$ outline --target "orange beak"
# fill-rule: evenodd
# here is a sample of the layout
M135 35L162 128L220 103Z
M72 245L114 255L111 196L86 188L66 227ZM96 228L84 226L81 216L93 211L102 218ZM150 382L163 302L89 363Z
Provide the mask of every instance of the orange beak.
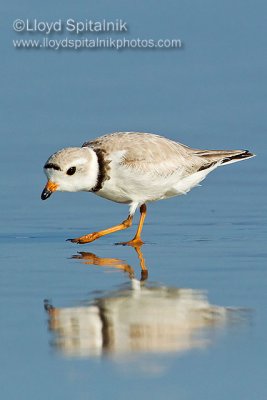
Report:
M41 195L41 199L44 200L45 200L50 197L51 194L57 190L58 186L59 185L51 181L48 181Z

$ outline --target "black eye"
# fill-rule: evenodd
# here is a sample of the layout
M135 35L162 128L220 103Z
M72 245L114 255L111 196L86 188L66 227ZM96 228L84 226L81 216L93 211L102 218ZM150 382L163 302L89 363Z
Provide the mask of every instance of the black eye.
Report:
M67 170L67 174L69 175L73 175L76 171L76 167L71 167Z

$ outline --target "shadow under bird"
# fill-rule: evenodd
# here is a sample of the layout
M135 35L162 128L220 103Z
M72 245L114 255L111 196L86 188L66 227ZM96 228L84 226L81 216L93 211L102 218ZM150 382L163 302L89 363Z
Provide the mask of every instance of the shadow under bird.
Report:
M255 156L247 150L205 150L195 149L161 136L149 133L127 132L117 132L100 137L84 143L81 147L71 147L60 150L52 155L44 165L44 171L47 177L48 181L41 195L42 200L46 200L54 191L67 191L71 192L82 191L92 192L99 196L115 202L129 205L129 215L123 222L110 228L95 232L73 239L68 239L72 242L81 244L91 242L103 236L128 228L132 225L133 217L136 210L140 206L140 219L134 239L120 244L126 245L139 246L143 244L141 234L146 214L146 203L185 194L200 183L209 173L220 166L240 161Z

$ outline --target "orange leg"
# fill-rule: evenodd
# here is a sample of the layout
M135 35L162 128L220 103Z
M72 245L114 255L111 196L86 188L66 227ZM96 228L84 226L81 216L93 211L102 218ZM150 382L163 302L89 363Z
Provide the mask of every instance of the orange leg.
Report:
M146 205L144 204L142 204L140 208L140 213L141 213L139 222L137 230L135 235L133 239L127 242L125 242L117 243L117 244L133 246L133 247L137 247L143 245L144 243L141 238L141 234L144 223L146 216Z
M98 232L94 232L90 234L85 235L81 237L72 239L67 239L70 241L74 243L82 244L91 242L103 236L122 230L129 228L132 224L133 217L129 215L127 219L125 220L120 224L104 230Z

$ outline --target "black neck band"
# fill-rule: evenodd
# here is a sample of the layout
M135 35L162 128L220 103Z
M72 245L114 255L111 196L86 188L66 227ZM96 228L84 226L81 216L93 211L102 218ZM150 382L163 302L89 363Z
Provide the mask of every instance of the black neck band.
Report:
M96 185L90 190L93 192L98 192L103 187L104 181L110 179L108 175L108 171L109 169L108 165L110 161L106 161L104 157L105 151L104 151L100 149L93 149L97 156L98 163L99 169Z

